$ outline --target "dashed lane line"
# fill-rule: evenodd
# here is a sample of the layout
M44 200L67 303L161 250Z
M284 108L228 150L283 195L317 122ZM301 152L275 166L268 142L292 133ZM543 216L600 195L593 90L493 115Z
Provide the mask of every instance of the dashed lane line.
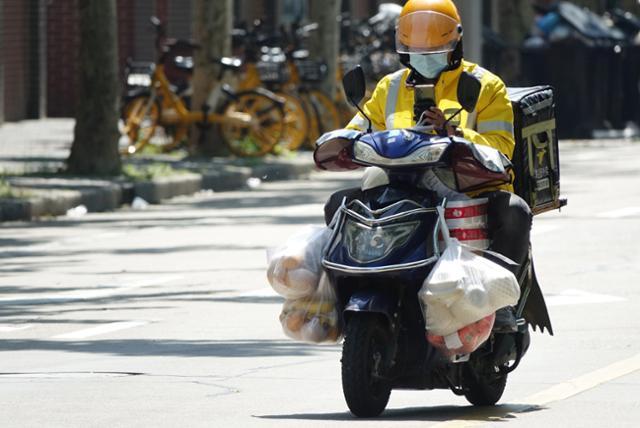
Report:
M635 216L640 214L640 207L628 207L601 213L596 216L599 218L615 219Z
M8 333L25 330L31 327L31 325L0 325L0 333Z
M52 339L61 340L70 340L85 339L91 337L119 331L144 325L149 323L149 321L124 321L120 322L115 322L102 325L95 327L88 328L67 333L53 336Z
M25 298L26 297L4 297L0 298L0 307L4 306L49 304L56 303L66 303L114 296L131 291L133 289L160 285L182 278L182 276L172 275L163 277L156 277L138 280L111 287L75 292L71 293L49 294Z

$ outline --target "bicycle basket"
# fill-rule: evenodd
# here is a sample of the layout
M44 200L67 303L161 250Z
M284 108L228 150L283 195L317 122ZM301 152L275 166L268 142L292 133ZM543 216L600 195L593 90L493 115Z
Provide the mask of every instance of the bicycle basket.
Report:
M260 78L263 83L286 83L289 79L289 74L287 64L284 62L266 62L262 61L257 63L257 67Z
M305 82L318 82L322 81L326 77L327 71L327 65L322 62L311 60L305 59L296 61L295 64L298 70L301 80Z

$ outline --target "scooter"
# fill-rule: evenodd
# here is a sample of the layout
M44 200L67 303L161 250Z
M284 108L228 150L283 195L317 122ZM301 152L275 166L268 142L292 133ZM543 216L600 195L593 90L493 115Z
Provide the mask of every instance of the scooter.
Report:
M437 135L432 127L418 126L414 128L372 132L370 119L368 131L338 130L323 135L317 142L314 158L320 169L339 171L372 166L381 168L386 174L386 184L362 191L362 198L342 202L330 226L333 231L323 261L323 266L336 290L343 317L345 338L342 353L342 386L347 405L355 416L364 418L379 416L386 407L392 389L449 389L475 405L495 405L503 395L509 373L515 369L528 349L530 341L529 326L547 328L552 335L551 325L530 258L520 270L521 299L516 307L517 331L506 333L492 333L488 340L471 354L447 357L425 339L425 321L418 297L419 289L441 254L438 242L438 233L442 219L437 207L446 207L447 200L431 189L420 187L425 171L436 170L449 176L457 191L461 193L485 186L511 182L509 159L496 150L478 146L462 138ZM359 105L365 94L364 72L357 66L343 77L343 86L349 102L365 116ZM458 89L458 99L464 110L473 111L479 97L480 83L471 74L463 73Z

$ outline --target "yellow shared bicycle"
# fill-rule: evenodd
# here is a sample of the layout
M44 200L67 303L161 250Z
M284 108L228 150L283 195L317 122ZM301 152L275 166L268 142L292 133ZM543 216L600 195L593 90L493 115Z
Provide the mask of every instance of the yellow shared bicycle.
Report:
M195 44L182 40L164 41L164 27L158 20L151 18L156 30L156 46L160 52L148 80L149 85L129 94L123 109L123 128L124 142L121 152L127 154L134 154L149 144L162 151L170 151L187 139L191 125L200 124L204 130L213 125L217 125L224 142L231 152L240 156L260 156L270 152L283 137L285 128L284 123L285 115L283 107L284 101L269 91L259 88L237 92L228 86L220 84L226 73L236 73L242 64L241 60L234 58L221 58L216 60L221 70L216 83L210 92L206 103L198 109L190 108L187 90L180 90L170 82L165 71L168 65L189 75L193 68L192 56L176 55L199 48Z

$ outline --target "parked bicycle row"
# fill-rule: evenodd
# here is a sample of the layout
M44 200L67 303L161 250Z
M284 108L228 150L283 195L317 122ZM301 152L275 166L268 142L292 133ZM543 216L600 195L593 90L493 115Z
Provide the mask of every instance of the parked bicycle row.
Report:
M327 64L310 57L308 43L318 24L292 25L288 28L268 29L259 21L246 25L239 25L233 31L233 57L210 59L219 65L220 72L204 104L192 105L192 79L195 51L200 47L192 41L168 38L163 23L153 16L151 22L155 32L156 61L152 63L128 60L125 76L126 89L123 101L121 153L131 155L150 148L154 151L167 152L190 144L190 132L194 125L198 127L200 138L206 138L209 132L215 131L230 152L238 156L259 156L313 147L315 140L325 132L342 127L353 117L354 111L347 103L341 89L329 95L319 88L327 76ZM340 60L335 82L341 81L343 71L360 62L376 76L396 66L396 57L387 55L386 38L392 30L393 13L386 13L364 22L353 22L344 16Z

